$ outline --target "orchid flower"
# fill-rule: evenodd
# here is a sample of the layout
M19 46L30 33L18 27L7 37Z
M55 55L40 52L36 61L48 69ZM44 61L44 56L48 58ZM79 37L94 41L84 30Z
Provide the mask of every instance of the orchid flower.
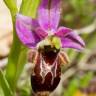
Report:
M60 19L60 0L42 0L40 5L38 9L38 14L36 19L32 19L31 17L24 16L20 14L17 14L16 21L16 31L18 36L22 43L28 47L29 48L36 48L39 42L43 42L46 45L47 42L52 47L48 46L44 46L44 50L42 51L37 52L37 53L33 51L34 52L31 52L35 54L34 58L35 60L34 64L35 62L34 74L32 74L31 79L32 87L35 92L46 91L47 93L47 91L51 92L52 91L56 88L60 81L61 69L60 65L63 61L64 65L66 63L68 63L68 59L65 53L63 52L59 52L61 48L73 48L78 50L82 50L85 45L82 39L77 35L75 31L69 28L61 26L62 27L58 27ZM37 95L40 96L42 95ZM45 43L44 42L45 39Z
M56 37L60 39L61 46L59 47L64 48L72 48L80 50L83 49L83 48L85 45L83 41L80 37L80 36L77 35L75 31L69 28L65 27L62 26L58 28L60 17L60 0L42 0L42 1L38 9L38 15L36 19L32 19L31 17L24 16L20 14L17 14L16 21L16 28L17 34L19 38L23 44L30 48L32 48L36 47L37 44L41 41L48 37L52 37L50 36Z

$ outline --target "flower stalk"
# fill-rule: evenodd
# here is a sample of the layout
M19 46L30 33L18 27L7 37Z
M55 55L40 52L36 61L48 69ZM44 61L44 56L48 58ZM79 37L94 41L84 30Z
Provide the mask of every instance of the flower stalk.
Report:
M18 38L17 34L16 33L16 29L15 31L16 27L15 29L16 14L19 12L16 4L16 0L4 0L4 1L6 5L9 9L11 14L13 26L13 42L12 47L10 51L9 57L8 58L8 62L6 72L6 78L9 84L11 89L13 92L14 93L15 91L18 79L19 78L25 64L26 60L26 56L27 48L26 48L23 46ZM30 16L33 17L37 14L35 14L36 9L34 8L38 8L37 7L39 3L39 0L35 0L34 4L33 1L31 4L32 6L35 5L35 7L29 7L29 5L28 5L23 1L25 1L29 2L33 0L31 0L27 1L29 0L22 0L22 4L20 10L20 12L25 14L28 15L28 14L24 8L29 9L31 10L27 12L30 12L31 13Z

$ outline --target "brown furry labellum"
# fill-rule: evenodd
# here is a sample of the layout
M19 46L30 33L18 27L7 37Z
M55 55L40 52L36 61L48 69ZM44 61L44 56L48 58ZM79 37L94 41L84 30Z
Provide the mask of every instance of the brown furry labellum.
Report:
M42 92L40 93L45 92L52 92L58 85L60 81L61 71L61 67L60 69L61 60L63 63L67 63L68 61L65 55L61 52L59 52L61 51L54 48L49 47L51 46L45 46L44 49L46 50L41 50L41 49L36 52L35 60L34 61L35 65L34 70L34 74L32 74L31 79L32 88L35 93Z

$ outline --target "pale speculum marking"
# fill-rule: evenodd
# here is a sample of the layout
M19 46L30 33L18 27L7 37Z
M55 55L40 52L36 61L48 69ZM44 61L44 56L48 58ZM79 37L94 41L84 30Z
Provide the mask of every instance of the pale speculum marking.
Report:
M49 65L51 64L46 63L43 57L42 58L42 54L40 57L41 57L40 63L40 67L41 71L40 69L40 74L42 77L42 83L44 83L46 75L50 72L52 76L51 84L53 84L54 80L55 76L56 78L57 65L58 61L57 63L58 55L56 58L53 63L54 64Z

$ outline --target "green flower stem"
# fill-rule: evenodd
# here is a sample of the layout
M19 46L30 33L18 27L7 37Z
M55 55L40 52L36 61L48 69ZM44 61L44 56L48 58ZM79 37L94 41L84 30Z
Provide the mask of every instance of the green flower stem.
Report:
M4 0L5 3L9 9L12 17L13 27L13 42L12 47L10 51L10 54L8 60L8 64L6 70L6 77L10 86L11 90L14 92L16 88L16 86L18 79L19 78L25 64L26 60L26 55L27 49L22 46L22 44L20 42L16 33L15 26L15 20L17 12L18 12L16 4L16 0ZM22 3L22 5L20 9L20 13L23 13L25 15L30 15L31 17L35 17L36 12L39 2L39 0L35 0L33 3L33 0L23 0Z
M19 70L19 68L17 68L17 66L19 62L18 60L20 59L21 47L22 47L20 43L17 38L16 33L15 35L15 30L14 33L15 36L13 36L14 40L13 38L13 43L10 53L8 60L8 64L6 70L6 77L9 83L12 90L14 91L15 87L17 82L16 79L15 80L17 70ZM25 56L24 55L24 57L25 57ZM23 60L23 59L22 58L22 60ZM24 63L25 63L25 62L24 61Z
M4 1L6 5L9 9L12 17L13 29L13 42L12 47L10 51L10 53L8 59L8 64L6 70L6 79L7 79L12 91L14 91L16 85L15 80L16 71L18 71L16 69L18 68L16 67L18 63L19 55L21 50L19 49L21 49L21 45L19 40L16 34L15 29L15 17L18 11L16 3L16 1L12 0L4 0Z

